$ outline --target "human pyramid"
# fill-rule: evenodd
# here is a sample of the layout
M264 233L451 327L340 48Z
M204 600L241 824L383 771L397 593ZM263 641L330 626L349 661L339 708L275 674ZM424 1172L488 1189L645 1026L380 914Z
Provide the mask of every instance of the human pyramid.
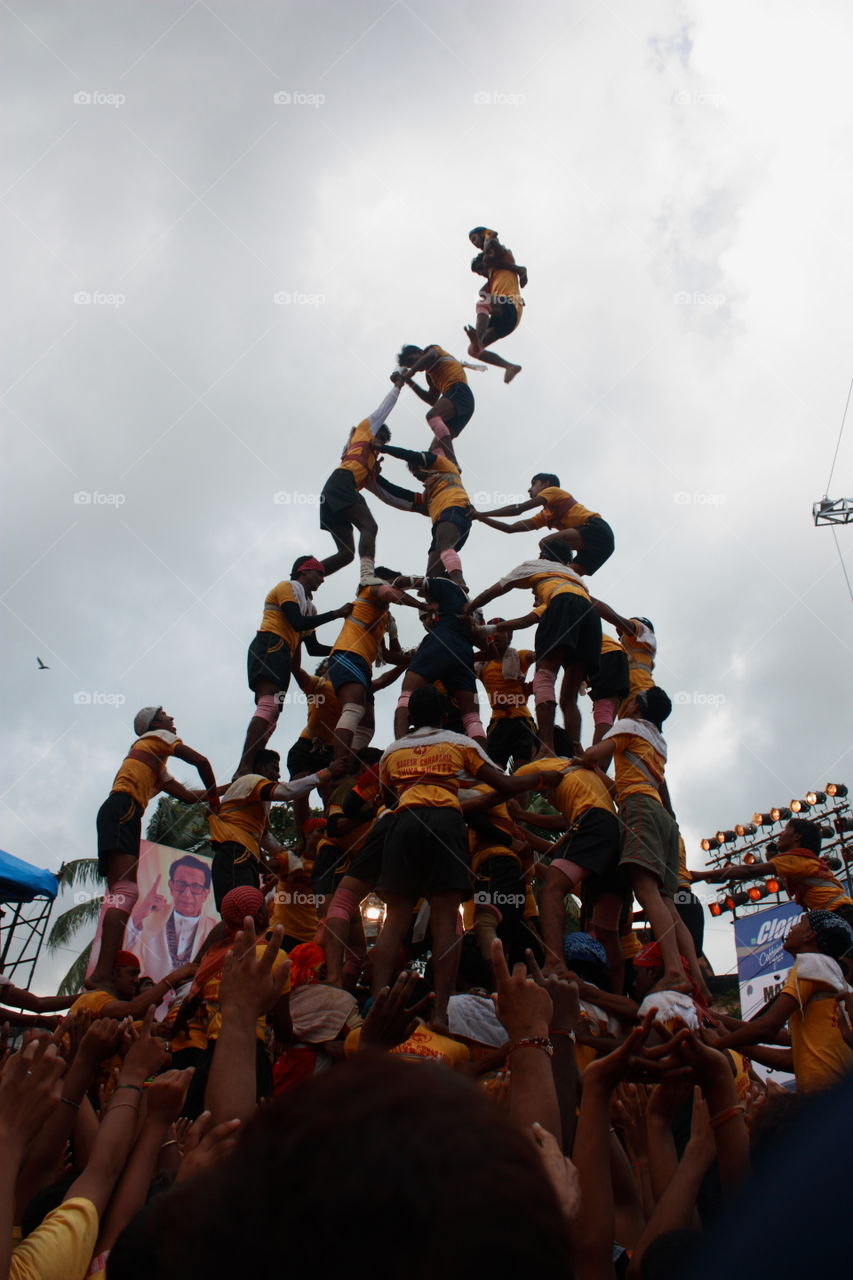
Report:
M610 524L561 487L557 473L533 475L527 501L484 512L471 506L457 449L476 406L465 365L437 344L402 347L386 399L349 433L341 458L322 488L319 526L334 539L334 554L298 557L288 579L270 589L247 660L254 707L234 779L218 787L208 759L183 744L162 706L143 708L133 722L137 736L98 815L99 868L109 885L99 956L86 986L97 990L110 982L130 916L137 931L151 904L139 901L136 877L143 811L158 791L208 807L213 889L218 910L231 889L277 881L271 920L284 926L287 950L310 941L323 947L328 984L353 987L366 967L360 904L376 890L388 911L368 965L374 994L389 984L424 903L428 903L435 994L431 1026L444 1029L455 984L464 924L488 962L497 936L512 960L531 948L548 974L565 976L566 895L582 899L582 923L604 963L612 992L621 993L626 955L632 955L631 907L635 896L660 949L659 991L708 993L692 938L673 901L687 868L665 781L667 747L661 731L672 704L654 681L655 635L649 619L623 616L590 594L589 579L615 551ZM507 384L522 371L490 350L520 323L527 273L490 228L478 227L468 237L478 251L471 268L486 280L477 297L475 325L466 327L469 357L503 369ZM376 565L377 526L364 492L389 505L430 518L432 533L423 577ZM544 531L537 552L472 597L460 555L475 521L506 534ZM406 385L428 405L429 446L419 450L393 446L386 421ZM280 756L270 746L292 679L308 697L309 718L287 754L288 782L280 782ZM320 613L313 599L325 580L351 563L358 552L360 575L355 598L339 607ZM374 695L402 678L391 745L374 749ZM269 804L292 801L298 836L295 849L284 849L269 830ZM523 617L484 619L484 607L515 588L531 590L534 605ZM426 634L413 652L401 649L393 614L398 608L417 609ZM171 756L197 767L203 789L185 788L165 771ZM578 699L585 686L592 701L593 742L583 747ZM417 489L394 484L382 469L386 458L406 462ZM532 650L511 647L512 634L536 626ZM485 689L492 715L486 730L478 709L477 680ZM320 643L316 631L337 620L342 624L332 645ZM309 793L322 797L324 818L310 817ZM302 649L321 662L313 676L302 667ZM542 795L553 812L532 803Z

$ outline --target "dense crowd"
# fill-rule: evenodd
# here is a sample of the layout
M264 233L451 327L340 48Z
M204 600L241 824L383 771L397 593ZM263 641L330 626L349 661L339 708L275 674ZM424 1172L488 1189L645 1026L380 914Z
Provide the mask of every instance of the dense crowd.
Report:
M755 1019L744 1023L721 1011L703 945L703 906L690 890L693 881L738 879L742 868L690 872L666 782L668 695L655 683L656 634L648 618L624 615L590 593L590 579L615 553L611 526L544 471L533 476L527 501L479 513L465 491L457 444L476 407L463 363L435 344L401 349L390 395L350 432L340 462L322 488L321 524L336 546L326 558L304 555L267 595L247 662L254 707L231 782L219 786L207 757L185 744L162 706L145 707L97 820L99 869L107 885L95 957L83 993L41 998L0 977L6 1040L0 1078L3 1277L196 1277L254 1272L335 1274L358 1258L376 1276L702 1276L764 1273L800 1275L806 1247L766 1214L752 1228L769 1236L762 1262L747 1241L746 1203L764 1203L778 1163L803 1176L794 1193L803 1234L837 1160L839 1198L848 1165L838 1159L836 1117L853 1115L853 903L822 856L819 827L792 817L768 864L803 910L784 942L794 961L786 985ZM490 349L518 326L527 274L491 229L470 232L481 287L467 355L503 369L506 383L521 371ZM159 792L206 808L210 853L176 855L167 870L173 910L155 885L141 895L138 879L143 813ZM376 565L377 526L363 493L432 522L424 576ZM475 595L459 555L474 526L542 535L534 554ZM406 385L428 404L429 448L392 447L386 419ZM307 695L308 717L286 754L287 782L272 744L292 681ZM359 554L355 597L321 613L314 596ZM400 680L391 743L375 746L374 697ZM528 613L486 619L487 605L516 589L533 593ZM416 609L424 634L416 649L402 649L393 613ZM293 838L284 844L270 830L271 805L291 805ZM202 787L192 789L166 771L171 758L197 768ZM418 488L404 489L382 471L387 458L405 463ZM532 649L514 648L513 634L533 627ZM828 1262L836 1245L829 1228L819 1248ZM215 912L201 931L202 906L212 894ZM313 675L302 666L305 653L321 660ZM316 632L339 623L330 646ZM480 720L479 686L492 713Z

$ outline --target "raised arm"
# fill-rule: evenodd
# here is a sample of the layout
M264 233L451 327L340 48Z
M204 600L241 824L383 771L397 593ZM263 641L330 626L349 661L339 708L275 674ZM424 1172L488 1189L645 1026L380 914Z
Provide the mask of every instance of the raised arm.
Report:
M781 993L775 999L767 1011L756 1019L741 1024L739 1028L720 1037L715 1043L718 1049L736 1049L742 1046L772 1042L793 1013L799 1008L798 1002L793 996Z
M482 608L493 600L505 594L512 588L499 582L482 592L465 606L464 612L469 613L473 613Z
M608 605L604 602L591 597L591 602L601 618L620 629L632 635L636 634L637 629L636 624L620 615Z
M479 518L501 516L515 516L545 505L545 501L537 497L517 503L509 504L493 510L478 513Z
M367 420L372 434L375 435L379 427L383 425L385 419L393 409L399 397L400 391L400 386L395 383L391 390L386 396L376 410L368 416Z
M173 755L196 768L206 791L204 798L214 810L218 809L219 801L213 769L207 758L181 742L174 750Z
M525 532L532 531L540 526L529 520L518 521L511 524L493 518L487 514L476 513L474 517L479 522L487 525L492 528L506 533Z

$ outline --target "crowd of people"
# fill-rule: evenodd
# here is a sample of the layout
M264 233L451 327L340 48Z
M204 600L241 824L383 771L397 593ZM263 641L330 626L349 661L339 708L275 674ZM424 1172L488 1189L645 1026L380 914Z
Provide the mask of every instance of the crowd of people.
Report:
M754 1021L740 1022L715 1007L694 880L738 879L744 868L691 873L666 782L668 697L655 681L656 634L649 618L623 615L591 593L591 579L615 552L613 529L548 472L532 476L528 502L477 512L464 487L460 439L476 408L463 362L433 343L401 348L389 395L349 433L340 461L321 489L320 524L335 548L301 557L267 595L247 660L254 709L229 782L220 785L206 756L185 744L162 705L136 714L133 740L97 817L99 871L107 882L97 953L82 993L42 998L0 977L6 1032L0 1076L3 1278L225 1276L261 1267L333 1275L359 1252L377 1276L554 1274L584 1279L705 1275L765 1169L821 1126L826 1095L851 1107L853 903L820 854L820 829L803 818L789 821L773 863L803 913L784 941L794 961L786 986ZM206 809L210 850L171 862L166 976L148 974L146 928L157 886L141 899L137 878L144 811L160 792ZM527 274L492 229L471 231L480 288L467 354L515 378L521 370L491 350L520 323ZM378 526L364 494L431 520L423 576L377 564ZM474 527L538 536L529 556L477 593L467 582L460 553ZM386 420L407 385L428 405L428 447L395 447ZM274 742L292 681L307 695L307 724L288 724L287 781ZM359 555L355 596L323 612L314 597ZM391 743L375 744L374 697L399 681ZM528 613L486 618L487 606L516 588L533 593ZM425 634L414 650L401 647L393 612L416 609ZM271 805L291 805L293 839L283 844L270 829ZM189 787L167 773L170 758L197 769L201 786ZM387 460L405 463L416 487L407 489L384 474ZM378 934L365 929L365 905L381 906ZM212 891L216 915L199 931L202 903ZM534 628L530 649L513 647L513 634ZM491 710L488 726L480 719L479 685ZM774 1084L773 1072L791 1073L795 1089Z

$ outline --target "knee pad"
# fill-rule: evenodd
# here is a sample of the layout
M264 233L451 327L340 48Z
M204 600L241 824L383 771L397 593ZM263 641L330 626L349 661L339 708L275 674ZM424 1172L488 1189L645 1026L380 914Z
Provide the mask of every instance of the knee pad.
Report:
M346 731L355 734L364 715L366 708L359 704L351 703L345 703L342 707L342 711L335 728L339 731Z
M448 572L459 571L463 568L460 556L456 550L450 549L441 552L439 557L443 565Z
M339 919L348 920L357 915L359 908L359 900L353 891L339 888L335 893L327 912L327 919Z
M485 737L485 731L478 711L463 713L463 724L466 735L472 738L479 737Z
M109 900L107 905L125 913L130 914L139 897L138 885L135 881L127 880L121 880L116 883L109 892L107 896Z
M373 586L373 595L375 600L384 603L398 603L403 593L389 584L384 584L383 586Z
M428 418L427 422L433 433L438 439L443 439L451 435L450 431L443 419L437 415Z
M274 694L265 694L258 698L255 710L255 716L270 723L275 724L281 712L281 703Z
M537 669L534 675L532 683L535 704L552 702L556 704L556 673L543 669Z
M408 707L413 691L414 690L405 690L400 693L396 706L396 710L405 709Z
M593 721L596 726L601 725L612 725L615 718L617 700L608 698L596 700L593 704Z
M370 743L375 729L361 725L354 733L351 746L353 751L356 753L366 748Z
M476 303L475 310L475 315L483 315L490 316L490 304L481 300Z

